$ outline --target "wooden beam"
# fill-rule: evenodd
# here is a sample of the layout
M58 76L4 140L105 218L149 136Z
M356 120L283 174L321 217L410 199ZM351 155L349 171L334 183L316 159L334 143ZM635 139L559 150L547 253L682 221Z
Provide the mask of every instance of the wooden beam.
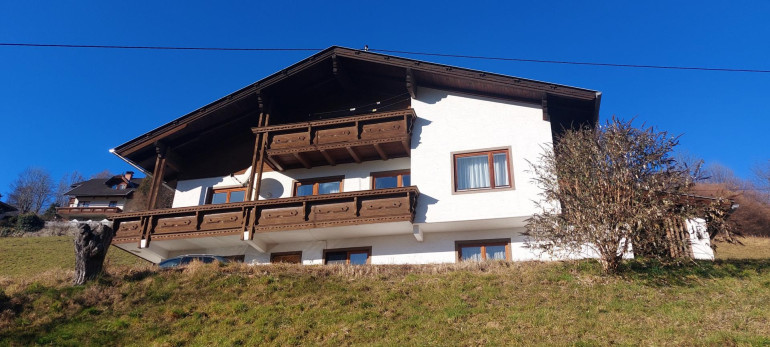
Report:
M254 189L256 174L257 170L262 169L257 167L258 159L260 155L260 147L261 141L263 134L258 132L255 137L255 141L251 164L251 170L248 181L248 186L247 188L245 201L251 201L254 194ZM261 127L262 125L264 114L260 113L258 121L258 127ZM257 197L258 200L258 194Z
M407 68L406 71L406 88L412 99L416 99L415 86L416 88L416 82L411 68Z
M378 154L382 160L387 160L389 159L386 152L384 151L378 143L374 143L373 145Z
M184 123L169 129L161 133L149 136L148 139L135 145L131 146L131 148L118 154L122 156L127 156L133 153L138 150L142 149L148 145L152 144L157 142L158 140L173 134L187 127L187 123Z
M345 148L357 164L362 162L359 156L355 151L354 149L349 146L346 146Z
M401 143L404 150L408 157L409 156L410 156L411 149L409 143L408 144L407 140L402 140Z
M543 115L543 120L546 121L550 121L550 117L548 111L548 105L547 94L544 93L542 98L541 103Z
M326 160L329 164L329 165L334 166L336 165L336 162L334 160L326 150L320 150L321 153Z
M157 142L155 146L156 148L156 162L155 167L153 171L153 180L150 191L147 208L149 210L155 209L157 205L157 199L159 192L161 186L163 182L163 177L165 172L166 162L166 153L168 148L162 142Z
M257 176L255 182L255 193L256 195L255 200L259 200L259 194L261 187L262 176L264 169L264 160L267 143L269 135L269 131L263 134L261 139L260 152L259 159L257 165ZM269 125L270 113L266 113L264 118L264 122L263 126ZM252 221L252 225L256 224ZM251 170L254 171L254 169Z
M295 158L307 169L313 168L310 162L300 153L298 152L294 152L296 153L292 153Z
M283 166L274 158L268 155L266 158L275 168L278 171L283 171L285 170Z
M340 85L344 88L347 93L357 97L361 97L361 89L357 87L355 83L351 80L350 76L341 69L340 63L336 55L332 55L332 68L333 74Z

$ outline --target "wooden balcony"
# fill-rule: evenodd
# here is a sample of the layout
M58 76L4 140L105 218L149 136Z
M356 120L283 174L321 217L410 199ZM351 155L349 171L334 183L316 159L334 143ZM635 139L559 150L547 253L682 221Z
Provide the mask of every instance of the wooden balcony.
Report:
M69 217L72 216L108 216L117 213L119 213L123 210L117 207L58 207L55 212L60 215Z
M389 222L413 221L416 203L419 192L417 187L393 188L266 200L154 210L113 215L111 218L115 223L116 234L112 243L140 242L140 240L162 240L230 235L242 235L247 230L252 239L254 234L270 232Z
M268 137L266 153L266 160L273 169L280 171L297 168L310 168L318 166L374 160L386 160L390 158L410 156L410 147L411 129L416 116L412 109L398 111L376 113L364 115L307 122L253 128L254 134L265 133Z

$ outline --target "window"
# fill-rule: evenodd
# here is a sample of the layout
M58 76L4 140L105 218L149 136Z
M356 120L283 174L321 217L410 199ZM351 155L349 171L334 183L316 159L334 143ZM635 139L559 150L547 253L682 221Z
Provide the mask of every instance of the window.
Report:
M457 259L460 261L474 261L497 260L511 260L510 249L510 239L497 239L493 240L456 241L456 245Z
M366 247L364 248L358 248L338 249L324 250L324 264L336 264L359 265L369 264L371 253L371 247Z
M386 188L405 187L411 185L410 174L410 170L405 170L401 171L394 171L374 173L371 174L372 178L372 189L381 189Z
M90 205L90 201L81 201L78 203L78 207L89 207Z
M508 188L512 188L510 169L510 153L509 149L457 154L453 154L454 170L454 188L456 192Z
M213 189L208 199L208 204L217 204L239 202L244 202L245 196L246 188L228 188L226 189Z
M301 259L302 251L297 251L295 252L289 252L271 253L270 262L273 263L280 263L297 264L301 264Z
M108 207L117 207L117 201L110 201L108 205Z
M298 181L294 183L294 196L299 196L320 195L325 194L338 193L342 191L342 181L344 177L340 176L335 177L317 178Z

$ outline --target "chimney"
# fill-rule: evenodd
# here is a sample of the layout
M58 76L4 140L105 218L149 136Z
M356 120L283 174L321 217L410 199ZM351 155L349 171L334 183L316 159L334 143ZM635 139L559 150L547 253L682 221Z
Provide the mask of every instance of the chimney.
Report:
M130 182L134 174L134 172L132 171L126 171L125 174L125 179Z

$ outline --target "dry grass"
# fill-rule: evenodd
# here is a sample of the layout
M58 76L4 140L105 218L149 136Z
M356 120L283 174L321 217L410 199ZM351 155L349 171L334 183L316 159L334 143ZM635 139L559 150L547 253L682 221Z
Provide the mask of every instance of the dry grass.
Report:
M335 345L366 344L396 345L629 344L655 345L684 344L770 344L770 260L730 260L674 266L637 262L627 264L623 276L602 276L598 264L592 261L556 263L497 263L403 266L297 266L289 265L247 266L234 263L226 266L196 264L185 269L158 271L151 267L112 267L109 275L85 286L71 287L66 273L49 273L30 278L0 280L6 292L0 296L0 345L52 344L57 345L258 345Z
M0 237L0 277L16 277L29 276L50 271L64 271L74 269L75 260L73 240L73 236L51 236L47 237ZM118 265L132 265L147 264L144 260L115 248L108 252L105 266Z
M770 238L766 237L754 237L751 236L747 237L737 238L743 244L732 244L724 242L716 242L716 256L719 259L770 259Z

